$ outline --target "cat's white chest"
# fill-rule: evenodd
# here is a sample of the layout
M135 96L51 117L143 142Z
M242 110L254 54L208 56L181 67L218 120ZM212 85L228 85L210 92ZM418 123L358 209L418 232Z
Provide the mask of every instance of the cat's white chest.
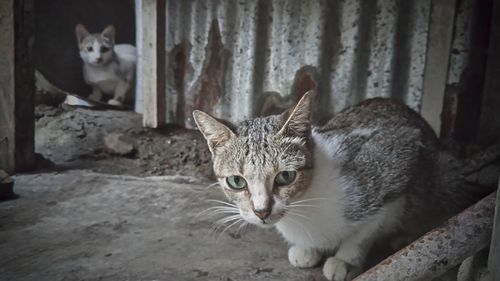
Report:
M86 82L92 85L98 85L103 88L103 91L108 91L114 89L120 78L117 73L116 68L116 63L113 62L108 65L100 67L93 67L85 65L84 69L84 75Z
M351 231L351 227L346 220L344 216L344 209L342 199L345 195L343 191L344 183L340 177L340 171L338 171L335 164L331 162L331 158L320 150L316 150L315 155L315 169L312 182L309 188L299 200L303 200L303 203L299 203L300 207L292 207L291 212L297 215L287 215L277 223L277 229L289 243L305 248L334 249L341 241Z
M125 44L115 45L114 49L116 56L108 63L104 65L98 65L84 64L84 79L88 84L98 88L105 93L113 93L120 82L125 82L130 83L133 78L135 69L136 59L135 47Z

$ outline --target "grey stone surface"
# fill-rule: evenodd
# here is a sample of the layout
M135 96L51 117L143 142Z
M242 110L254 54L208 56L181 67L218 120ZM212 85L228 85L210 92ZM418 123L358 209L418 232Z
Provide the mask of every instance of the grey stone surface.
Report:
M287 247L274 231L251 228L239 235L233 228L220 235L213 235L209 230L215 218L196 215L213 204L205 200L209 198L220 199L221 193L215 189L207 189L205 185L189 184L190 178L155 177L145 178L106 175L79 170L60 173L37 174L17 176L15 190L22 197L17 200L0 203L0 280L164 280L170 281L197 280L243 281L248 280L323 280L319 269L305 270L292 268L286 259Z
M135 150L133 142L130 138L127 138L124 134L118 133L111 133L106 135L105 135L103 140L105 146L108 151L114 154L122 155L126 155L130 154Z

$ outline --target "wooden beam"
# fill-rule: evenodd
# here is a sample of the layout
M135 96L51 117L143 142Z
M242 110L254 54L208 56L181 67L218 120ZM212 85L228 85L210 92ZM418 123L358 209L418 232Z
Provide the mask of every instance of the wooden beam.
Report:
M455 10L456 0L439 0L435 1L431 1L431 10L428 37L426 60L424 72L423 91L421 114L431 126L438 136L440 134L441 124L441 113L443 109L443 102L445 91L452 40L455 14Z
M34 0L2 0L0 4L0 121L0 168L10 173L29 170L33 168L35 160L34 155L34 74L32 47L34 31Z
M14 151L15 147L14 112L14 77L14 17L13 13L14 5L14 0L5 0L0 3L0 17L2 24L0 24L0 169L4 169L9 173L13 173L15 163L14 158L15 154Z
M166 106L165 102L166 98L166 54L165 50L166 26L166 0L136 0L136 18L137 37L138 57L139 57L137 69L137 96L143 97L143 125L146 127L157 128L165 123L166 113Z

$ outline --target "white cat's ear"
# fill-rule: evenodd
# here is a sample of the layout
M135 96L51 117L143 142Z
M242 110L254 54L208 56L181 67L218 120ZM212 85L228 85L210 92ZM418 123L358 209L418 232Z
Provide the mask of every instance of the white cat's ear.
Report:
M306 92L294 108L284 113L283 118L287 121L285 121L283 126L277 134L282 134L291 133L301 137L305 137L309 135L311 127L311 106L315 93L312 89L311 91Z
M115 41L115 29L113 25L109 25L102 31L101 35L112 43L116 42Z
M193 110L193 116L195 121L199 129L206 139L210 149L212 153L219 147L225 144L229 140L235 136L234 132L228 127L213 117L206 113L198 110Z
M81 43L85 37L87 37L89 34L88 30L86 29L84 25L80 24L77 24L75 28L75 34L79 44L80 43Z

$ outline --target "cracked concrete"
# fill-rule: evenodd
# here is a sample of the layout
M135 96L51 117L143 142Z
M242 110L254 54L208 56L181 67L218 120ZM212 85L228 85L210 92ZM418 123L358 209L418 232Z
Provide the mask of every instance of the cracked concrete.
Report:
M22 198L0 203L0 280L7 280L158 280L174 281L195 280L241 281L250 280L323 280L319 268L307 270L292 268L287 261L287 244L272 230L250 228L240 234L233 228L220 235L211 233L210 229L216 218L196 215L214 204L206 199L222 199L222 193L216 188L207 189L206 185L194 184L192 178L167 176L142 178L129 176L100 174L83 170L16 176L15 190Z

